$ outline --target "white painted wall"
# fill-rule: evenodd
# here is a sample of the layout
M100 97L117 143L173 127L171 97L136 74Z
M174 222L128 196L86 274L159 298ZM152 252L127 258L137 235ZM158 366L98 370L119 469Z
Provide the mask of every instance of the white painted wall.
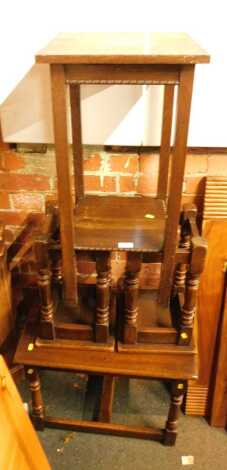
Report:
M142 0L134 2L130 0L82 0L40 0L18 1L8 0L1 5L0 53L1 57L0 90L1 116L4 138L10 142L49 142L53 141L48 66L34 64L34 54L60 31L184 31L188 33L210 52L212 59L211 64L197 66L192 107L189 137L189 146L227 146L227 52L226 1L188 0ZM160 141L160 130L162 90L155 87L94 87L83 87L82 94L83 139L85 143L101 144L158 145Z

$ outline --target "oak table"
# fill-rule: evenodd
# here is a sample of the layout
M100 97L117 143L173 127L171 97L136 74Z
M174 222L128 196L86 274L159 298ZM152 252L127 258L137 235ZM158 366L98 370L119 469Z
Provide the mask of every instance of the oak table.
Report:
M209 56L185 33L75 33L59 35L36 56L36 62L50 64L56 158L60 239L57 231L51 234L40 235L36 241L36 250L39 269L39 285L41 293L41 308L37 318L29 321L18 348L16 360L28 366L36 420L41 425L56 425L85 430L96 430L159 439L170 445L175 443L177 413L184 393L187 380L197 375L197 352L193 334L193 325L199 276L202 271L206 252L206 243L199 235L196 225L196 212L194 207L185 207L180 217L182 188L195 63L209 63ZM86 194L84 189L80 99L80 86L89 84L126 85L160 85L164 87L163 117L157 193L155 197L137 195L133 198L116 196L100 197ZM44 418L40 395L37 367L73 370L112 377L122 375L130 377L156 378L173 381L172 401L165 431L137 430L107 423L78 423ZM143 262L152 263L161 262L160 288L150 292L139 289L138 277ZM77 281L76 260L90 259L96 262L97 279L95 289L85 290ZM127 256L124 286L119 287L115 297L111 279L111 253L115 251L125 251ZM58 266L55 270L63 288L57 306L51 288L50 250ZM103 409L107 409L113 395L113 380L104 379ZM73 150L72 160L69 147L69 125L67 119L67 88L69 88ZM171 153L171 140L175 90L178 89L177 98L174 148ZM74 180L71 173L71 162L74 168ZM62 268L58 262L62 257Z

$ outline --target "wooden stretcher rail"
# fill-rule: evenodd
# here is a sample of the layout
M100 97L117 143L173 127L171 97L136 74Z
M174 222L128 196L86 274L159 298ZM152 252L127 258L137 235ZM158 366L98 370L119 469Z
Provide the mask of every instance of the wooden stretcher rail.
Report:
M159 441L161 442L164 438L164 430L160 429L156 429L152 427L141 427L110 423L97 422L81 420L75 420L66 418L62 418L46 416L44 421L46 426L52 428L64 429L72 430L76 430L84 432L88 432L104 434L110 434L118 436L139 438Z

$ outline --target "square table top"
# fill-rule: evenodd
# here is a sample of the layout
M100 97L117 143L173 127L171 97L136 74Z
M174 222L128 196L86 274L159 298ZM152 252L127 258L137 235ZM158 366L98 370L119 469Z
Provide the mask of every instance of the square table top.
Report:
M60 33L43 49L36 56L36 63L64 64L185 64L208 63L210 59L209 54L196 43L190 36L185 33L144 33L140 32L132 33L80 33Z

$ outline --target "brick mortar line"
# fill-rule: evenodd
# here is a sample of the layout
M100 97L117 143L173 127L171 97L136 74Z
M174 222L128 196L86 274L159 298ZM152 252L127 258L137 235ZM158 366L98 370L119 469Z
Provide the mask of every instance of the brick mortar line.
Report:
M25 210L27 209L19 209L11 208L11 207L7 209L1 208L0 209L0 213L7 213L11 212L16 213L23 213L27 214L32 213L44 213L44 211L41 212L40 210L31 209Z
M104 196L102 197L107 197L108 195L112 195L118 197L118 193L119 195L120 196L125 196L129 195L131 196L137 194L136 191L126 192L121 192L117 193L116 191L112 192L105 191L105 192L97 190L98 191L94 190L95 191L86 191L86 194L93 195L98 195L102 194Z
M150 173L136 172L132 173L122 172L107 172L104 174L99 171L100 170L88 171L86 170L84 173L85 176L106 176L110 176L114 177L123 176L134 177L147 176L155 176L159 174L157 173Z

